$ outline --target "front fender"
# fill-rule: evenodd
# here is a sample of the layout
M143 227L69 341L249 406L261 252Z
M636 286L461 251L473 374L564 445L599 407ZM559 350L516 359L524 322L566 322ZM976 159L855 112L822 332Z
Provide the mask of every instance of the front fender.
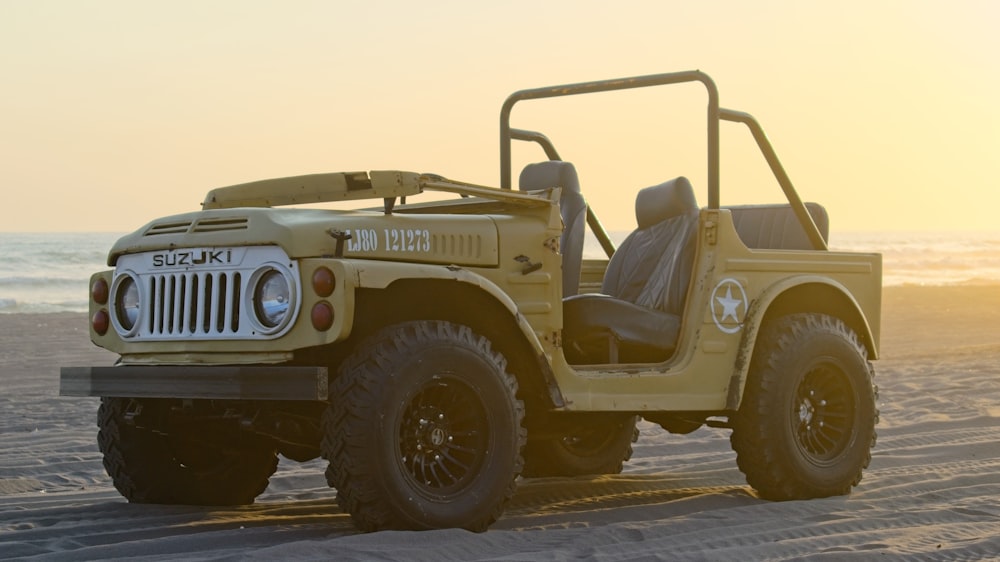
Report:
M515 321L521 333L537 355L544 354L545 350L535 331L519 311L515 302L496 284L475 272L458 266L367 261L363 260L345 260L344 265L353 270L355 286L359 288L386 289L395 282L407 280L436 280L458 282L470 285L484 292L507 310Z

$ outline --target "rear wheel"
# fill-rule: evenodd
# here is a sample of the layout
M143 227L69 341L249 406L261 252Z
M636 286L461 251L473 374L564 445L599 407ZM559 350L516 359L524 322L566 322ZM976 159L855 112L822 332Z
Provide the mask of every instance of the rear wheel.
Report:
M385 529L420 529L459 527L481 532L500 516L513 491L523 464L521 453L525 437L523 404L516 398L517 382L506 370L506 359L493 350L488 340L467 327L441 321L405 322L385 329L360 345L356 352L344 363L331 389L331 403L324 414L322 451L329 464L327 480L337 491L338 503L364 532Z
M524 477L577 476L621 473L624 463L630 459L633 451L632 445L638 438L637 422L639 416L611 414L592 414L575 421L575 427L558 438L530 440L525 449L525 467L523 473Z
M110 398L104 397L98 412L98 445L104 456L103 463L116 488L125 498L134 503L205 505L234 505L249 504L266 489L270 476L276 471L278 459L274 447L252 436L236 436L231 439L216 439L217 435L209 427L195 428L189 425L175 425L170 422L172 400Z
M781 318L763 330L753 357L742 404L735 418L731 440L740 468L762 498L777 500L804 499L846 494L859 482L870 461L878 414L875 404L877 389L873 384L874 372L857 335L839 319L821 314L797 314Z

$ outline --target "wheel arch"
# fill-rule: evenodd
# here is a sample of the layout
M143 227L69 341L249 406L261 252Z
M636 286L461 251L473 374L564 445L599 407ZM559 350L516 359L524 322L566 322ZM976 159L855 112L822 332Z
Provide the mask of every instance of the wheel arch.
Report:
M872 329L859 304L846 287L828 278L808 277L802 278L786 279L765 289L751 305L745 323L739 352L730 385L727 401L727 410L736 411L741 404L748 372L761 330L771 322L786 315L798 313L817 313L839 318L858 335L871 360L878 359L878 346Z
M417 266L417 272L400 271L399 264L389 264L396 274L388 278L383 272L368 279L362 274L355 292L356 300L354 326L350 341L357 342L387 324L416 320L441 320L466 325L489 339L495 350L501 352L508 361L508 369L517 379L522 396L529 410L534 406L547 409L564 406L564 401L548 362L542 345L533 329L519 312L513 300L491 281L471 271L455 267ZM364 273L371 274L373 269L366 264Z

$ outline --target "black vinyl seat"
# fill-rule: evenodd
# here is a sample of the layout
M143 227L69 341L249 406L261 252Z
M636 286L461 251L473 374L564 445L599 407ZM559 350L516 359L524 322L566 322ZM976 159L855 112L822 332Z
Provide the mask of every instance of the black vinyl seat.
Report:
M560 252L562 256L563 284L563 297L576 295L579 290L586 219L587 206L582 194L576 170L572 163L560 161L547 161L527 165L522 171L519 178L519 189L523 191L531 191L561 186L560 207L564 228L560 241Z
M690 182L683 176L664 183L641 190L636 199L637 230L630 234L610 259L603 282L601 294L583 294L564 299L563 346L570 364L641 363L665 361L672 354L678 339L686 294L692 274L698 219L698 207Z
M776 205L752 205L725 207L730 210L737 233L748 248L755 249L811 250L815 249L789 204L778 204ZM825 242L829 241L829 219L826 209L818 203L804 203Z

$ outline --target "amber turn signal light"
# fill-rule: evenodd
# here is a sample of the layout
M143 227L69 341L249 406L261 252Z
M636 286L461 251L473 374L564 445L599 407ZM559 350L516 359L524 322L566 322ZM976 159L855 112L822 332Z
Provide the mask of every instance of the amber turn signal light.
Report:
M93 283L92 290L92 298L95 303L102 305L107 304L109 295L109 289L107 281L103 278L99 278Z
M336 279L332 271L324 266L316 269L312 276L312 287L317 295L324 298L329 296L334 292Z
M101 309L94 314L92 318L92 328L97 334L102 336L107 333L110 323L110 317L107 311L103 309Z
M334 312L333 307L326 301L317 303L312 309L311 314L312 324L317 331L326 331L330 329L334 320Z

